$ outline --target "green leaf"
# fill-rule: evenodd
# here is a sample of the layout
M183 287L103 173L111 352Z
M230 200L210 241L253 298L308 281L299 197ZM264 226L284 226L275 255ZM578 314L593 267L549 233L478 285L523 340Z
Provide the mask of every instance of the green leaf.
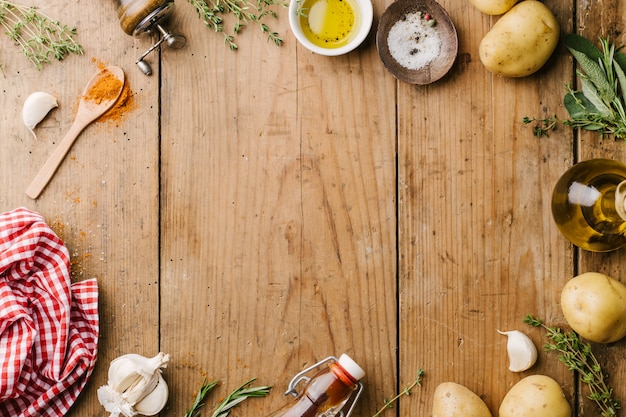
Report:
M616 51L614 57L615 62L619 65L624 72L626 72L626 53Z
M614 60L613 65L616 76L617 74L617 79L621 95L621 99L618 95L614 100L623 100L626 98L626 74L624 70L616 60ZM624 104L623 101L620 101L620 103Z
M567 47L570 51L574 50L582 53L594 61L602 58L603 54L599 48L587 39L579 35L575 34L568 34L565 38L564 42Z
M602 93L596 90L595 84L588 78L586 77L580 77L582 88L582 92L585 97L595 106L599 114L605 117L610 117L612 113L611 109L607 106L600 95Z
M599 131L604 129L605 127L605 126L597 124L592 123L588 123L581 127L584 129L590 131Z
M565 95L564 100L564 105L572 119L577 119L586 118L590 115L599 113L597 109L581 92L576 92L572 91Z
M609 102L614 98L615 92L607 78L607 77L597 60L594 60L584 53L572 48L568 48L580 66L584 73L596 87L600 96L608 102ZM602 59L601 55L600 59Z

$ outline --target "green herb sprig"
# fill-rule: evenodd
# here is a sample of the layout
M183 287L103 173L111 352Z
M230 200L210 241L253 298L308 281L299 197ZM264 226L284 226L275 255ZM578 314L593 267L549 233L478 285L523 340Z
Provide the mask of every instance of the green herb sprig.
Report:
M271 389L271 386L265 386L249 387L250 384L256 380L252 379L250 380L234 390L219 404L212 415L212 417L225 417L229 415L233 408L248 398L259 397L263 397L268 395Z
M80 55L83 53L83 47L75 40L76 28L71 28L45 15L34 7L29 7L4 0L0 0L0 24L13 43L21 48L22 52L34 65L37 70L41 70L44 64L50 63L52 58L61 61L68 55L72 53Z
M197 394L192 405L186 413L184 417L199 417L201 409L203 409L205 405L205 399L207 395L218 383L218 381L212 381L210 382L205 379L202 384L202 385Z
M257 397L263 397L269 394L271 386L262 386L252 387L248 386L256 379L251 379L231 392L227 397L223 399L214 411L211 417L226 417L231 413L232 409L248 398ZM201 411L205 406L205 400L208 393L218 384L218 380L209 382L205 379L201 387L196 396L192 405L186 413L184 417L199 417Z
M417 386L421 386L421 379L424 374L424 370L419 368L418 374L415 380L410 385L406 387L398 394L390 400L385 400L383 406L371 417L379 417L384 411L388 409L393 408L393 403L398 400L404 395L408 396L411 394L411 390Z
M607 38L600 38L601 49L585 38L576 34L570 34L565 39L565 44L575 59L580 68L576 73L581 83L581 91L576 91L566 84L566 94L564 98L564 105L569 114L569 119L561 120L555 116L544 119L524 117L523 124L536 123L533 132L536 137L546 136L560 124L576 128L599 132L601 134L613 134L615 139L626 139L626 54L620 51L622 47L617 47Z
M278 6L288 7L288 2L284 0L256 0L256 4L246 0L188 0L191 5L193 5L198 15L203 21L205 25L213 30L224 34L224 40L231 50L237 50L238 46L235 41L235 37L248 23L253 22L258 24L262 33L267 35L267 39L278 46L282 45L283 40L277 32L271 30L269 26L262 20L268 16L276 18L277 14L273 7ZM234 26L231 32L226 32L224 25L224 17L228 14L233 15L235 20Z
M546 326L541 319L528 315L524 319L525 323L535 327L543 327L547 332L547 337L553 342L544 344L544 350L558 353L558 358L570 371L577 372L582 380L588 387L590 391L588 398L597 404L603 417L616 417L621 404L613 395L613 391L606 382L606 378L597 359L593 353L589 343L583 343L578 335L574 331L566 332L559 328Z

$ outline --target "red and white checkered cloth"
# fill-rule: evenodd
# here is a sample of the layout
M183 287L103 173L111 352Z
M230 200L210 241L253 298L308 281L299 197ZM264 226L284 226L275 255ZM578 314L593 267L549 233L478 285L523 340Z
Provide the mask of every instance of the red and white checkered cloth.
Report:
M92 279L72 284L70 280L70 260L68 250L59 238L46 224L42 216L23 207L0 215L0 415L13 417L42 416L64 416L80 393L92 372L96 359L99 330L98 311L98 291L96 279Z

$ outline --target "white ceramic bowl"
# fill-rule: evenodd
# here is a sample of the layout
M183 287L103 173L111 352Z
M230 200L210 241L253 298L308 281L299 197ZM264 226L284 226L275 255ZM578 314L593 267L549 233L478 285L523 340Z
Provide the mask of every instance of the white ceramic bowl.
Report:
M299 8L301 2L297 0L291 0L289 8L289 21L292 32L300 44L312 52L320 55L331 56L336 56L345 54L355 49L365 40L369 33L373 22L373 6L371 0L354 0L357 6L355 12L358 16L358 27L354 28L356 32L348 42L347 44L336 48L326 48L318 46L311 42L305 35L301 26Z

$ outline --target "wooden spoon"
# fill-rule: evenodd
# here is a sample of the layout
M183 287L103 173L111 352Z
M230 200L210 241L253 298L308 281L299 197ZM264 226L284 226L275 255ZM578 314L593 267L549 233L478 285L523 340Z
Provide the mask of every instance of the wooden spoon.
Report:
M125 80L124 72L121 68L114 66L109 66L104 68L91 78L80 97L77 113L74 121L68 132L48 158L40 170L27 189L26 194L33 199L37 199L51 179L81 132L91 123L111 108L119 98L122 92ZM115 83L114 87L114 91L99 93L99 98L89 97L96 85L102 78L114 76L120 83Z

